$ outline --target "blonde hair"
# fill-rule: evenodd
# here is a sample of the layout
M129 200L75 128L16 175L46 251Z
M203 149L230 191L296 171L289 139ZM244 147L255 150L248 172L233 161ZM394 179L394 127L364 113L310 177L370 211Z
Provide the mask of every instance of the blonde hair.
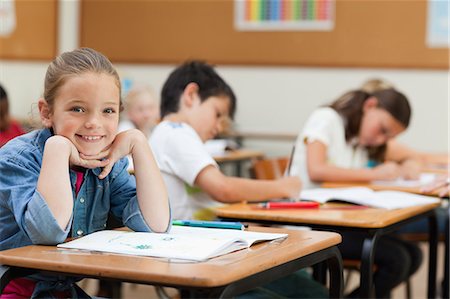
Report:
M128 93L125 98L125 109L127 109L134 104L141 94L146 93L150 95L152 101L156 104L159 102L157 96L155 92L150 86L144 85L137 85L133 87L132 87L130 91Z
M393 89L394 85L389 82L379 78L374 78L366 81L361 85L361 90L367 93L371 94L378 91L388 89Z
M120 94L121 88L120 80L117 72L108 58L99 52L89 48L80 48L69 52L65 52L55 58L50 64L46 72L43 97L51 110L59 90L68 79L75 76L90 72L101 74L111 75L114 79ZM122 101L120 104L122 109Z

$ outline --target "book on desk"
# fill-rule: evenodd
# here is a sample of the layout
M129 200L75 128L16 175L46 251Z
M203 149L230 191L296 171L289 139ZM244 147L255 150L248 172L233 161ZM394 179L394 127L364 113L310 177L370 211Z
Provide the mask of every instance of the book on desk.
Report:
M406 192L396 191L373 191L372 189L365 187L350 187L348 188L321 188L305 190L301 191L300 198L303 200L308 200L323 203L335 201L339 201L378 208L391 209L405 208L420 205L439 203L440 199L433 197L414 194Z
M252 244L263 241L269 241L287 237L287 234L253 232L238 230L204 228L180 226L172 226L170 233L157 233L108 230L99 231L77 239L57 245L58 248L85 250L155 257L184 260L198 261L202 261L238 250L250 247Z

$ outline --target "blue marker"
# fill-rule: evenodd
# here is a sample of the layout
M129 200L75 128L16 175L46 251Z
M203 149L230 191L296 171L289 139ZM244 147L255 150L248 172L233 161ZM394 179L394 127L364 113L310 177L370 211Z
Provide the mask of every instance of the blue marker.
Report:
M230 229L234 229L243 230L245 226L242 223L238 222L231 222L211 221L207 221L187 220L173 220L171 225L185 226L198 227L211 228Z

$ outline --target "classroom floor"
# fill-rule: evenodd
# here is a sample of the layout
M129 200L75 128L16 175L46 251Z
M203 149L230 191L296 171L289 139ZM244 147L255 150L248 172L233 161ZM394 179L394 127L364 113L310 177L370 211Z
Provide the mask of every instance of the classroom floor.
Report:
M425 254L424 255L424 261L417 273L413 276L411 281L412 293L412 299L419 299L426 298L427 290L427 282L428 276L427 272L428 266L428 248L425 243L421 243L420 245ZM153 298L159 298L156 293L154 287L150 286L124 283L122 289L122 297L126 299ZM442 242L438 246L438 282L441 283L443 275L444 249ZM81 282L83 288L91 295L95 295L97 287L97 280L86 279ZM392 294L392 299L401 299L406 298L406 288L404 283L395 289ZM356 271L352 276L346 289L346 292L354 288L359 282L359 276ZM179 298L179 297L175 289L166 289L168 294L173 298ZM438 299L440 294L440 290L438 290Z

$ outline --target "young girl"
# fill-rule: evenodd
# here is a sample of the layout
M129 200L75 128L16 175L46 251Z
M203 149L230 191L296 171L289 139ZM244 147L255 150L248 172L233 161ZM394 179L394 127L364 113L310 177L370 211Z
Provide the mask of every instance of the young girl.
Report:
M386 89L375 92L371 95L365 92L357 90L346 93L331 105L317 109L307 121L296 143L296 151L291 169L291 174L299 175L303 182L305 189L316 187L320 182L329 181L365 181L394 179L402 175L414 177L420 168L414 160L399 154L396 150L386 146L388 141L402 132L407 128L410 120L411 108L405 96L394 89ZM375 262L377 270L374 276L376 298L387 298L392 289L413 274L419 268L422 258L422 254L419 248L414 244L405 242L390 236L379 238L375 255ZM343 242L340 247L344 259L357 259L361 257L361 252L364 234L346 233L343 237ZM357 296L359 290L355 290L350 296Z
M84 48L62 54L51 63L46 73L44 94L38 105L42 122L46 128L32 132L15 139L0 149L0 228L0 250L35 244L45 244L54 245L62 242L68 237L79 237L105 228L109 211L130 228L137 231L165 232L169 229L170 217L167 192L145 136L139 130L130 130L117 134L120 107L120 82L116 71L106 57L92 49ZM36 275L13 280L7 285L1 298L34 297L78 297L86 295L70 279L54 276ZM136 180L126 172L127 160L121 158L129 154L134 158Z

